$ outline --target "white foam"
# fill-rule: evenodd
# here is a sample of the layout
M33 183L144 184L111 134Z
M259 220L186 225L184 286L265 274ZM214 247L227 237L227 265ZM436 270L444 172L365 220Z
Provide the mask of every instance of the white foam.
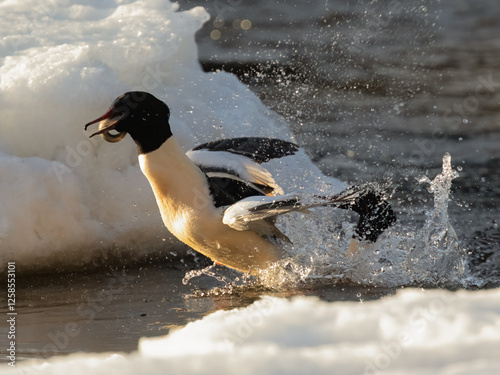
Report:
M498 374L500 367L498 348L500 344L500 289L470 292L402 290L393 296L370 302L325 302L313 297L298 297L291 300L267 297L245 308L228 311L218 311L169 334L164 337L140 340L138 351L133 353L76 354L60 358L52 358L47 361L31 361L19 364L16 369L22 374L101 374L118 373L123 375L140 373L145 374L235 374L333 374L441 374L446 375L473 374Z
M137 89L148 91L166 101L171 106L173 131L186 149L202 142L233 136L271 136L292 139L288 126L232 75L224 73L208 74L202 71L198 62L194 34L208 18L207 12L200 7L177 13L178 5L165 1L110 1L81 4L76 1L62 0L45 3L28 1L4 1L0 3L1 34L6 35L0 42L0 195L0 264L15 260L21 269L63 266L76 266L109 253L110 249L128 250L131 256L152 252L175 243L165 245L165 239L172 239L163 226L151 191L138 167L135 146L130 139L111 145L100 139L90 140L83 130L83 124L103 114L114 98L126 91ZM341 185L338 181L324 178L303 152L302 153L281 163L271 163L270 170L275 173L277 182L286 190L315 181L317 187L338 189Z

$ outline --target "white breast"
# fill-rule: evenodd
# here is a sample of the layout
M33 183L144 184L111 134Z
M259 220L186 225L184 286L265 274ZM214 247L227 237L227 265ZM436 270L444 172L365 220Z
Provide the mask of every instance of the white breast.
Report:
M256 233L251 231L236 231L223 223L221 210L214 207L205 175L192 163L174 139L170 138L158 149L150 153L139 155L139 161L141 170L148 179L152 188L165 225L176 237L197 251L206 255L218 262L243 271L249 271L253 268L263 268L270 262L277 261L280 257L272 244Z

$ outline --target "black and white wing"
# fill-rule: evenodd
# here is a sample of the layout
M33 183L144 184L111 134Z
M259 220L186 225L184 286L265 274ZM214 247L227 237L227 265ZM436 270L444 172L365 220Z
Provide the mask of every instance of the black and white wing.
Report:
M234 229L241 231L252 229L253 223L280 215L289 212L307 208L302 206L302 201L300 196L291 194L277 197L248 197L238 202L227 208L224 212L223 223Z
M367 184L351 187L336 195L331 196L284 194L282 189L278 186L269 172L259 164L269 160L295 154L299 147L293 143L277 139L248 137L220 140L200 145L187 153L191 160L205 173L216 207L223 207L223 223L236 230L242 231L251 230L264 236L290 241L274 224L277 216L291 211L305 211L310 208L321 206L330 206L356 211L360 216L355 232L359 238L374 242L382 232L396 221L396 217L391 207L385 198L382 189L375 184Z
M262 195L272 194L273 195L282 194L283 192L277 184L268 170L244 156L224 151L219 151L215 152L211 151L200 150L198 151L188 151L187 156L206 174L208 178L228 178L235 181L243 182L248 184Z
M218 140L203 144L193 148L193 151L201 150L212 151L224 151L244 156L251 159L255 162L259 164L269 161L269 160L295 154L299 150L299 146L297 144L284 140L272 138L252 137L243 137L239 138L235 138Z
M229 206L245 198L253 196L280 195L283 191L275 181L269 171L259 164L272 159L294 154L298 150L298 146L290 142L277 139L255 138L238 138L215 141L198 146L187 152L187 156L206 174L211 193L216 207Z
M242 231L252 229L253 222L275 217L282 214L294 211L305 211L310 208L321 206L337 206L350 201L343 198L333 197L320 197L315 195L303 196L295 194L290 194L277 197L248 197L238 202L227 208L224 212L223 223L237 230Z
M352 210L358 213L360 218L355 230L358 237L375 243L381 233L396 221L396 217L391 207L380 192L371 183L358 186L353 186L333 196L305 195L289 194L276 197L248 197L232 205L225 210L223 216L223 223L238 231L250 230L267 233L277 230L274 226L274 220L276 216L293 211L304 211L310 208L322 206L329 206Z

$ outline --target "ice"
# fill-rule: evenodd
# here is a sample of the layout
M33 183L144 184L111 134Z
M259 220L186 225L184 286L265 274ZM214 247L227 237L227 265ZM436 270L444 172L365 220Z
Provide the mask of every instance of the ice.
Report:
M28 361L17 365L15 370L4 365L0 370L14 374L90 374L184 374L257 374L378 374L497 374L500 368L497 348L500 343L500 289L470 292L426 291L409 289L398 291L396 295L369 302L347 302L327 303L315 297L298 297L290 299L266 297L245 308L228 311L218 311L160 338L142 338L137 353L75 354L65 357Z
M42 3L30 0L1 2L0 84L0 268L8 261L16 261L20 269L35 271L72 268L107 259L114 254L117 258L133 260L150 253L175 250L180 247L163 226L151 191L137 164L137 152L131 139L110 146L101 139L89 139L83 128L84 124L102 114L117 96L129 90L149 91L166 102L171 108L171 121L174 133L186 150L200 143L225 137L244 136L271 136L294 140L286 123L268 108L235 77L226 73L208 74L203 72L198 62L194 34L208 18L208 13L201 6L179 13L177 4L166 1L120 1L84 2L63 0ZM278 182L287 190L306 185L321 189L338 190L343 184L323 176L302 151L298 156L269 164Z

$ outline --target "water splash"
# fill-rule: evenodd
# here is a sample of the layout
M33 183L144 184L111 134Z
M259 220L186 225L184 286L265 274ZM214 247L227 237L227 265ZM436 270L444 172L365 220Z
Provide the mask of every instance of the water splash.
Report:
M500 285L500 255L500 224L494 220L489 227L479 231L475 231L467 245L468 257L467 267L468 275L467 281L469 285L480 288L487 287L496 287Z
M456 234L449 221L448 210L449 196L452 180L458 177L458 172L452 169L450 153L446 153L443 158L442 172L431 181L426 177L422 178L420 182L429 184L428 191L434 195L434 208L427 213L427 218L423 228L416 234L414 246L407 259L411 280L417 283L422 282L437 286L453 285L455 282L460 284L465 272L465 251L461 248Z
M293 213L280 217L277 224L283 232L288 234L294 245L287 245L286 249L290 257L272 265L255 276L248 275L235 281L221 274L219 270L214 272L214 266L187 273L183 282L187 283L191 278L203 275L214 277L222 283L224 288L230 292L239 287L251 285L276 290L305 286L348 284L383 287L412 286L446 287L451 288L464 286L466 252L460 245L456 234L449 220L448 206L452 181L459 175L451 166L451 157L448 153L443 156L442 171L432 180L425 176L419 181L429 185L428 192L433 195L434 203L433 207L427 210L425 223L418 227L416 223L408 225L398 224L386 231L375 244L361 243L358 253L352 256L347 253L354 229L356 219L349 212L322 208L314 209L307 215Z
M187 272L186 273L182 281L183 284L186 285L194 278L202 276L207 276L212 278L227 286L232 285L238 272L227 268L218 264L215 262L208 266L201 269L192 270Z

